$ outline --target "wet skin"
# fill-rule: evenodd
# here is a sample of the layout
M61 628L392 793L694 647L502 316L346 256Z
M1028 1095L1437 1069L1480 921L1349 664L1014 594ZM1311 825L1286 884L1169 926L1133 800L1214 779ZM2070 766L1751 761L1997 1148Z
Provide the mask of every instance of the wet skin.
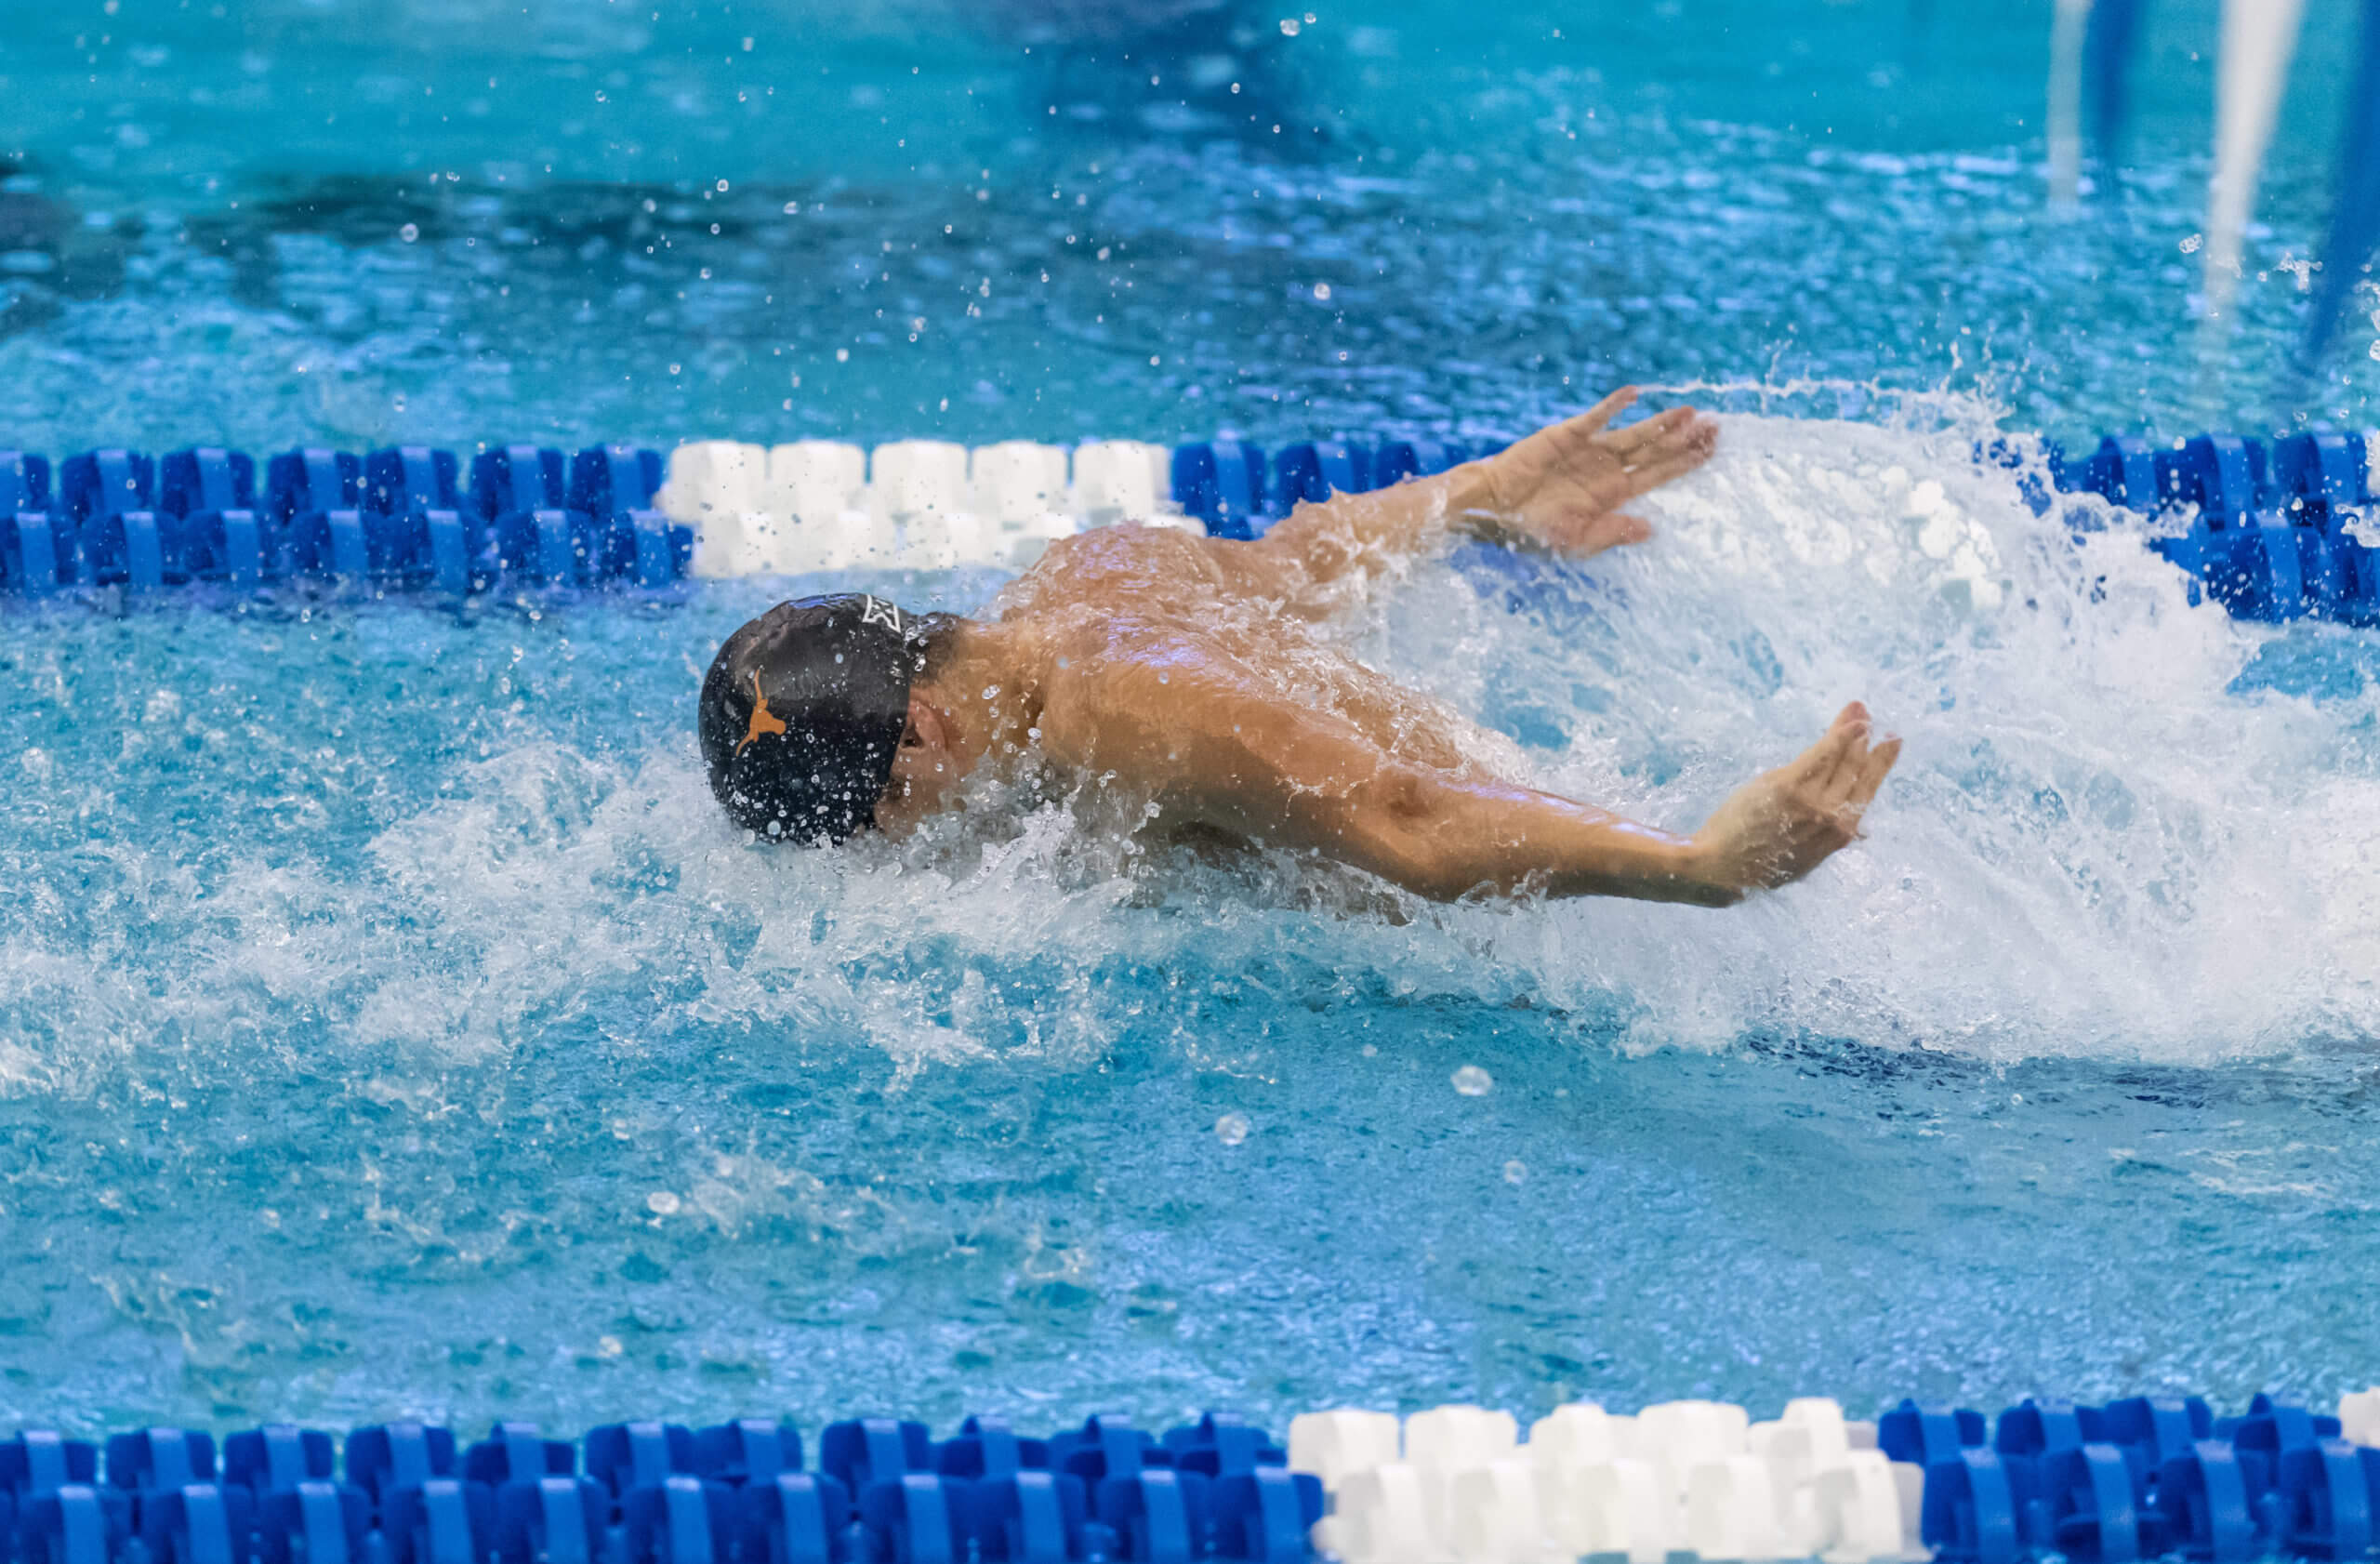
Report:
M1610 895L1722 906L1799 879L1858 836L1860 818L1899 753L1898 739L1872 742L1869 713L1855 701L1803 756L1742 786L1692 836L1669 833L1511 780L1483 762L1500 744L1442 704L1366 668L1316 630L1385 575L1459 535L1517 541L1580 558L1651 535L1624 505L1708 459L1716 427L1685 407L1614 431L1608 421L1635 397L1630 389L1489 458L1386 490L1302 506L1258 541L1236 541L1140 525L1104 528L1061 541L999 597L992 618L964 622L933 676L912 691L910 723L877 817L895 832L950 802L954 784L982 763L1030 753L1092 788L1137 801L1151 822L1321 853L1435 900L1494 894Z

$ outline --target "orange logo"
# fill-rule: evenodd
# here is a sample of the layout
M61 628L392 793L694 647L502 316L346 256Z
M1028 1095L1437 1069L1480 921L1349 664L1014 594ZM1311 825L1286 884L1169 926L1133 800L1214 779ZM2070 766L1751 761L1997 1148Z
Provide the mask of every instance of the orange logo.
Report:
M747 736L738 747L737 754L764 734L772 733L783 735L787 732L787 724L771 712L764 695L761 691L759 670L752 671L755 697L755 706L750 718Z

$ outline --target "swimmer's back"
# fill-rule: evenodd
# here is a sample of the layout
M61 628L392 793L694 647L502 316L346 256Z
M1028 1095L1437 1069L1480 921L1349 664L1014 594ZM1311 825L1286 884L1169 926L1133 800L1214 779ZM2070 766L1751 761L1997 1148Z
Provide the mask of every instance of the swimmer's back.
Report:
M1078 609L1153 615L1210 612L1240 585L1214 539L1176 528L1126 525L1099 528L1054 541L1033 567L1000 594L998 616L1004 621L1061 616Z
M1210 715L1232 732L1281 725L1283 747L1318 723L1341 723L1379 754L1450 772L1469 773L1485 758L1505 762L1510 747L1431 697L1404 688L1317 636L1315 616L1294 595L1294 565L1257 544L1205 537L1173 529L1125 525L1081 534L1053 543L1038 563L1001 594L1000 622L1030 632L1049 656L1043 738L1050 752L1095 771L1119 765L1145 775L1170 775L1180 743Z

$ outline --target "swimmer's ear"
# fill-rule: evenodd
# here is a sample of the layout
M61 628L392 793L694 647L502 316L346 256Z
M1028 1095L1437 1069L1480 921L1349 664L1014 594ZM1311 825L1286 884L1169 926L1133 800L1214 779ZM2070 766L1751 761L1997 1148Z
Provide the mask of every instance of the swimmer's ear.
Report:
M909 694L907 717L901 740L901 748L945 748L947 736L941 713L914 690Z

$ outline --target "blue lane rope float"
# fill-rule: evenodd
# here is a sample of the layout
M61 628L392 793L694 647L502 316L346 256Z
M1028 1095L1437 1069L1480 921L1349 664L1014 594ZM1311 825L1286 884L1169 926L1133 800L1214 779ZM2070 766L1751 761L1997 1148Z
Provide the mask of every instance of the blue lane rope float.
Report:
M2030 1398L1997 1415L1904 1399L1871 1423L1848 1422L1832 1400L1797 1399L1774 1422L1753 1423L1742 1407L1706 1401L1661 1403L1624 1418L1576 1402L1521 1431L1509 1414L1461 1405L1396 1416L1344 1410L1297 1416L1286 1440L1223 1412L1156 1435L1111 1413L1042 1438L977 1415L942 1440L919 1422L864 1417L825 1425L811 1465L792 1423L755 1418L697 1428L657 1421L606 1425L573 1444L513 1421L466 1445L448 1428L400 1422L353 1429L339 1454L328 1432L271 1425L216 1439L206 1432L154 1426L88 1442L33 1429L0 1440L0 1558L44 1564L1018 1564L1340 1558L1350 1564L1534 1564L1606 1555L1656 1564L1682 1556L1752 1561L1817 1556L1831 1564L2008 1564L2051 1555L2080 1564L2125 1564L2165 1557L2224 1564L2277 1557L2348 1561L2374 1554L2380 1488L2379 1389L2345 1397L2334 1416L2258 1396L2242 1415L2218 1419L2201 1398L2131 1398L2099 1407Z
M2188 514L2185 531L2150 539L2150 548L2188 574L2192 603L2212 598L2237 618L2277 623L2309 617L2363 626L2380 623L2380 586L2373 550L2354 534L2372 499L2365 435L2304 431L2271 444L2221 433L2201 434L2173 448L2158 448L2136 437L2109 436L2080 457L2052 448L2047 454L2051 477L2060 491L2091 493L2133 512Z
M96 450L52 461L35 453L0 449L0 591L33 596L104 587L150 593L200 581L245 591L301 582L462 595L497 588L660 588L691 576L787 574L864 565L910 567L1022 563L1051 538L1104 520L1144 516L1233 537L1254 537L1301 503L1430 475L1502 448L1502 442L1307 440L1275 448L1219 438L1170 448L1112 441L1068 451L1020 442L977 448L911 440L875 450L813 441L774 449L702 441L670 454L629 446L489 445L469 456L413 445L357 454L309 447L258 459L235 449ZM2108 436L2079 455L1997 442L1976 457L2019 471L2027 500L2046 511L2050 487L2183 524L2148 545L2188 575L2191 602L2213 600L2240 619L2380 624L2380 561L2356 530L2373 500L2366 435L2300 431L2270 443L2213 431L2167 446L2135 436Z
M292 579L341 579L383 590L483 590L504 578L535 585L664 585L684 574L693 535L651 508L665 467L658 452L618 446L588 447L565 459L561 451L509 445L474 455L468 491L455 453L399 446L362 456L316 448L274 455L261 469L247 453L205 447L174 451L159 462L141 453L106 449L68 457L55 468L39 454L0 450L0 586L33 596L83 586L152 590L204 580L246 590Z

